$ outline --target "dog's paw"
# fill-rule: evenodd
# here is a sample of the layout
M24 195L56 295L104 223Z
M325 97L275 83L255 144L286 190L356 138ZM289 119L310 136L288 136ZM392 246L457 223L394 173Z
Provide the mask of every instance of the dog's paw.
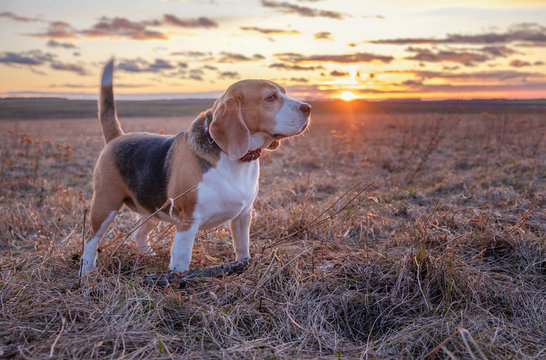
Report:
M91 271L95 269L95 266L89 265L91 264L86 264L84 263L81 268L78 274L78 277L81 278L85 278Z

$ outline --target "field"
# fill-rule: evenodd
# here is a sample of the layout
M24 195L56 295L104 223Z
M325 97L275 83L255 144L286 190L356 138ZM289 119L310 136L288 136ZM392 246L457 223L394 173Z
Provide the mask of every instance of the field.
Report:
M92 168L103 143L97 118L10 120L8 115L0 123L0 358L118 359L171 358L212 359L350 359L357 358L494 359L544 359L546 355L546 176L546 112L522 106L504 111L442 111L442 107L409 112L367 111L350 104L320 107L313 115L312 126L304 135L284 143L278 151L266 154L261 161L260 193L254 207L251 241L252 263L242 275L194 279L181 289L147 287L146 275L167 271L173 227L162 223L152 234L156 257L139 256L128 236L137 219L126 210L118 217L101 244L97 272L81 283L77 276L83 234L89 229L85 217L91 195ZM197 236L191 267L205 267L234 260L229 231L222 227ZM174 133L187 129L193 117L120 118L125 130Z

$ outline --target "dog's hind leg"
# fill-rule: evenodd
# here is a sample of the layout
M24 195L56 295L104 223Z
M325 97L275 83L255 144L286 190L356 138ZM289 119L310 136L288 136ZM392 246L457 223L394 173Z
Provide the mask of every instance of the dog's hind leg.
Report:
M146 221L142 223L147 217L141 217L139 221L140 225L139 226L132 236L137 248L140 253L144 255L155 256L156 254L150 246L149 241L148 235L157 225L157 221L151 218Z
M82 258L82 267L79 275L84 278L95 266L98 243L107 230L109 226L114 219L122 205L123 201L121 198L103 196L99 196L95 193L91 201L91 209L90 213L91 223L92 237L86 241Z

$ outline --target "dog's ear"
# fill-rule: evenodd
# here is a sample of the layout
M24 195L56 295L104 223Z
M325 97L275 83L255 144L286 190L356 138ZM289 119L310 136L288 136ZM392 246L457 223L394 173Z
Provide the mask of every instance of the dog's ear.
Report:
M272 151L276 150L280 147L281 143L281 141L276 139L277 140L273 140L273 141L267 148L267 150L271 150Z
M212 138L216 143L231 159L236 160L241 158L249 151L250 141L250 134L242 116L241 107L241 101L238 97L226 92L223 96L216 101L212 108L213 114L213 119L210 125L209 131Z

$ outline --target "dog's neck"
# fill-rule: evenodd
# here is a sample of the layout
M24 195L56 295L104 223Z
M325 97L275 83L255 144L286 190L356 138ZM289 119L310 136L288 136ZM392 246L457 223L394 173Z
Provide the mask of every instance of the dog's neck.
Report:
M209 156L213 158L219 159L220 155L222 151L218 145L210 138L209 134L204 131L204 128L207 115L212 112L208 109L206 112L202 112L193 122L187 134L189 142L197 154L201 154L205 156L205 157ZM182 133L178 135L185 134Z
M211 124L213 120L213 115L211 111L206 111L205 118L203 124L203 129L206 136L208 140L209 144L215 144L214 140L211 135L209 129ZM250 162L258 159L261 155L263 151L261 148L254 150L250 151L238 160L244 162Z

